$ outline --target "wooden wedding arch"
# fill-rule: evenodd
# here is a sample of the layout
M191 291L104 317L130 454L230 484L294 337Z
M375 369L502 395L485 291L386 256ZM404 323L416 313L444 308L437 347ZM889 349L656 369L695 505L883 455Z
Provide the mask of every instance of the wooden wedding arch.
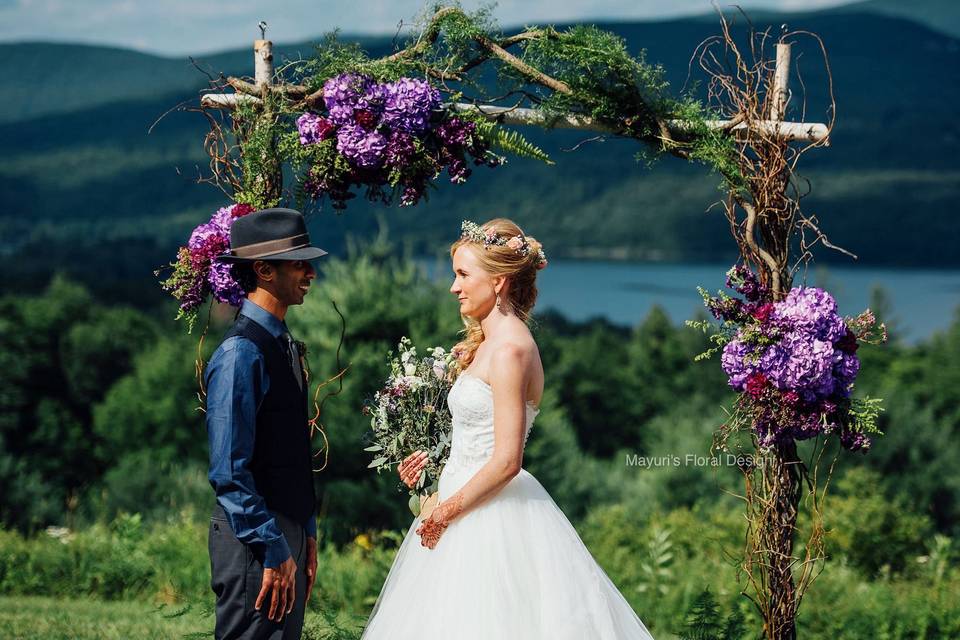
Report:
M729 145L729 158L707 158L728 184L723 208L743 263L753 269L778 302L789 292L797 266L810 260L816 243L854 257L851 253L830 243L814 216L804 214L800 206L801 190L793 173L799 159L809 149L828 146L836 114L826 48L815 33L783 30L779 35L751 30L746 46L732 34L730 21L720 14L721 33L699 44L690 60L706 75L709 112L717 116L691 120L667 117L655 112L616 118L594 116L588 108L559 111L526 106L456 100L447 105L454 110L473 113L500 124L581 130L632 138L661 154L703 162L695 141L711 137ZM818 506L823 497L810 473L820 458L802 461L793 441L757 453L759 464L743 470L748 527L741 566L749 588L741 590L755 605L763 620L765 637L778 640L796 637L796 615L804 592L823 568L823 532ZM421 74L440 84L459 81L473 69L491 60L549 94L576 104L577 94L570 84L510 52L529 43L561 39L563 34L552 29L529 28L513 35L492 35L481 30L466 30L472 53L459 66L438 68L424 61ZM221 77L214 90L201 96L200 109L228 112L244 107L269 111L278 102L306 112L323 104L322 90L277 79L272 45L263 32L254 43L254 78ZM828 123L785 121L792 98L790 87L792 46L801 37L815 42L826 69ZM416 61L426 56L448 28L461 27L467 17L459 8L445 7L427 19L421 33L408 46L374 62L385 64ZM262 150L261 165L269 167L260 178L267 192L279 199L283 186L282 165ZM223 134L208 113L213 129L207 145L216 177L225 173ZM800 504L809 504L813 525L800 551L794 548ZM799 239L800 256L791 264L791 243ZM774 42L775 54L771 57L764 52Z

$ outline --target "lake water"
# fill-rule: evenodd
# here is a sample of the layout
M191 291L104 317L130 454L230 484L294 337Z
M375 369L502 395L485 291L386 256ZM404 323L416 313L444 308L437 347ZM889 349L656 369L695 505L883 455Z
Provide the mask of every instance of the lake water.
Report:
M642 321L653 305L660 305L676 325L693 317L699 309L706 310L696 288L701 285L714 296L719 289L735 295L724 287L725 274L730 264L676 264L565 260L551 260L549 266L539 274L537 310L555 309L571 320L580 321L601 315L617 324L632 326ZM960 270L918 270L812 265L806 273L805 285L823 287L834 296L842 315L855 316L870 306L873 288L881 287L888 303L888 326L895 329L907 343L914 344L949 326L960 303ZM429 273L447 279L452 277L445 263L440 270L436 260L421 260ZM804 283L802 268L794 278L794 287Z

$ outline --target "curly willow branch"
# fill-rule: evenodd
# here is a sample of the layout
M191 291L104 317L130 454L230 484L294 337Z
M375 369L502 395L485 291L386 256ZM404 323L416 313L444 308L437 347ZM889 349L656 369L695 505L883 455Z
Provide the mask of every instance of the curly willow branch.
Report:
M815 217L807 215L800 208L801 195L797 186L796 167L801 156L810 149L825 145L824 140L797 147L792 146L769 129L757 125L773 116L782 117L783 113L777 101L783 99L774 88L775 67L764 49L770 39L770 28L758 34L751 28L749 35L749 57L741 50L731 30L731 23L720 13L722 34L703 40L691 58L707 76L708 101L718 112L747 125L744 133L736 137L737 162L745 179L745 188L731 190L725 208L732 232L746 263L757 268L763 282L773 289L775 299L781 299L789 289L796 266L788 264L790 238L796 233L800 237L802 258L805 262L812 256L811 249L817 242L851 256L850 252L834 245L815 222ZM780 36L778 43L787 44L802 36L814 39L821 53L826 73L830 97L828 135L835 123L835 104L832 75L825 47L818 35L805 31L790 31ZM808 241L805 230L814 232L815 237ZM801 109L806 112L806 96Z
M323 438L324 444L322 448L314 454L314 458L319 456L321 452L325 455L323 465L313 471L318 472L326 468L329 460L329 441L322 424L319 420L322 413L322 409L328 398L340 394L343 389L343 377L349 368L341 366L340 356L345 336L345 319L335 302L331 299L331 304L341 320L341 332L335 356L335 367L339 372L320 384L315 391L313 400L315 413L313 417L308 421L311 440L315 432L319 432ZM317 398L321 389L335 380L339 381L339 386L338 390L327 392L323 399L318 403Z
M199 339L197 347L197 354L194 365L195 369L195 376L198 386L198 394L199 406L196 408L200 411L205 412L207 392L204 383L204 374L205 364L202 353L204 341L210 326L214 301L211 297L208 307L207 315L204 328Z
M754 126L761 121L782 119L790 98L784 66L779 72L765 49L771 38L769 29L759 33L749 28L748 52L739 46L731 31L731 23L720 13L722 35L703 40L691 58L707 76L708 102L722 115L746 124L746 133L735 138L737 162L745 182L740 188L731 189L724 204L727 220L744 262L759 272L761 281L771 288L774 302L784 299L792 284L793 267L788 264L791 239L795 233L801 236L802 261L810 260L812 245L818 242L852 255L830 243L811 215L806 215L800 208L801 192L795 172L799 158L811 148L824 145L823 141L795 147L769 129ZM764 635L771 640L796 638L796 616L802 597L823 568L825 558L821 504L839 452L835 455L821 493L816 487L826 444L815 441L808 465L801 460L794 442L761 449L749 414L737 404L733 415L715 436L715 446L725 448L732 431L749 429L757 463L742 467L747 525L738 578L745 578L751 594L743 593L753 602L764 622ZM784 32L777 41L778 49L805 35L815 40L821 51L830 89L828 135L834 126L835 111L832 78L825 47L819 37L806 31ZM800 557L793 551L801 505L810 516L810 528ZM812 229L817 238L808 243L801 234ZM806 95L801 108L806 111Z

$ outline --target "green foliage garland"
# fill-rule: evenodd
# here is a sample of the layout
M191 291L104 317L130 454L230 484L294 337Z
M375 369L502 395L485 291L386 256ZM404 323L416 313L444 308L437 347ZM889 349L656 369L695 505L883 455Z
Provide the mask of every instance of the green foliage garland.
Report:
M283 65L270 88L259 88L231 78L230 85L260 102L239 105L234 114L234 133L241 157L234 165L240 177L229 180L234 187L234 200L259 207L275 205L287 194L300 208L309 209L310 199L305 184L312 180L344 190L352 184L366 186L367 199L389 202L409 172L392 170L384 181L391 191L375 181L365 182L329 139L315 144L300 144L295 119L305 112L324 110L323 86L330 79L345 73L361 74L381 84L404 78L426 78L445 98L448 109L460 100L477 105L531 108L548 115L546 126L553 126L560 117L586 118L615 135L633 138L645 144L637 159L651 162L665 153L705 164L724 178L723 188L734 192L745 188L731 136L707 127L706 120L717 117L690 95L671 97L662 66L648 63L644 51L632 56L621 37L593 26L577 25L561 31L552 27L533 27L506 37L493 21L489 8L470 13L448 5L423 18L416 34L401 48L386 57L373 59L358 44L341 42L334 31L317 47L313 56ZM457 110L456 118L474 123L476 135L482 144L507 154L550 162L549 156L515 131L507 130L479 112ZM408 168L437 178L438 167L419 165ZM219 171L230 159L214 158L215 171ZM684 121L681 133L667 125L669 121Z

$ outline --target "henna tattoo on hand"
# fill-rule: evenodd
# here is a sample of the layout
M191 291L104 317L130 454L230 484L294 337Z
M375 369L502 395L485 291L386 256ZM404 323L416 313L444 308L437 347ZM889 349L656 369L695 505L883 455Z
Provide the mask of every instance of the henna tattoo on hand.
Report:
M433 518L438 519L446 523L450 522L463 512L464 495L458 492L437 506L436 510L432 516Z
M449 525L452 520L462 513L464 497L462 493L456 493L449 499L444 501L434 509L429 518L423 521L417 531L421 536L421 544L431 549L435 547L440 537Z

